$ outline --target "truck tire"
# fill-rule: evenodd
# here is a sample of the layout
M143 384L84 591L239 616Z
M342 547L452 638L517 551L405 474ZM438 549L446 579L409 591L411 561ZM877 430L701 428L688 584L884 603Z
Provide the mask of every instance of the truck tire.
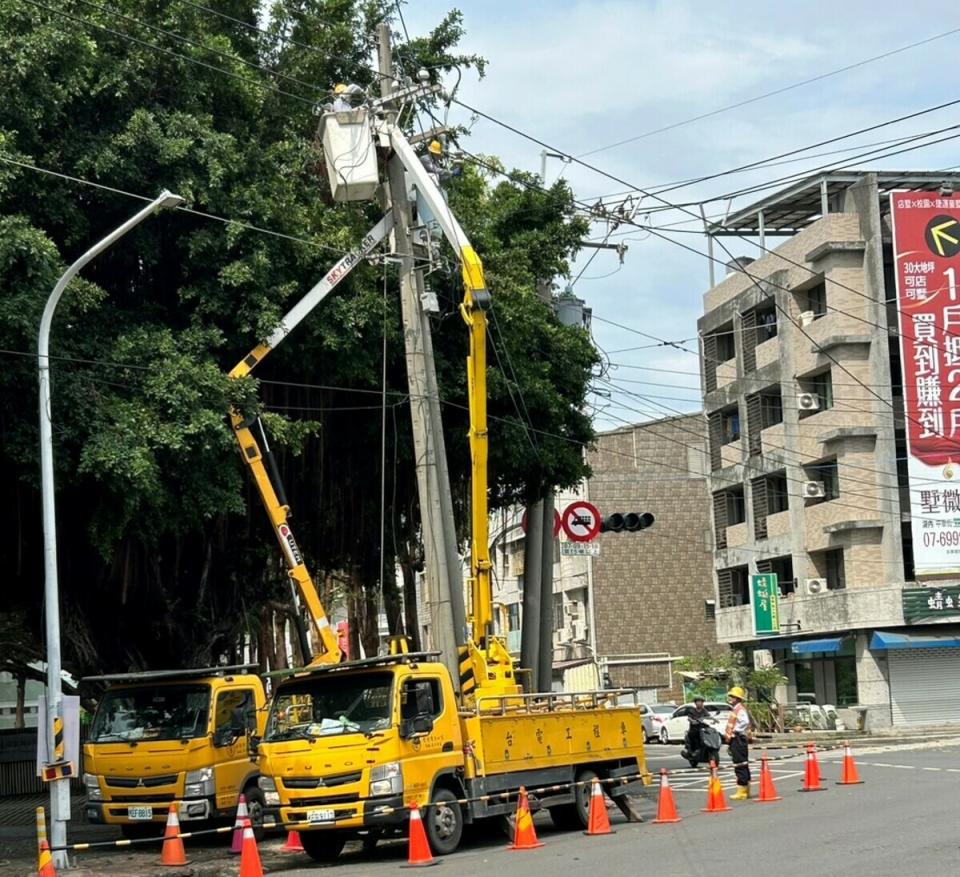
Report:
M592 780L598 775L591 769L583 769L576 774L576 781L581 784L574 787L575 803L560 805L549 808L550 815L555 827L561 830L582 830L587 828L589 824L589 806L592 787Z
M305 831L300 833L300 839L306 853L317 862L329 864L335 862L339 857L347 841L347 835L343 832L319 830Z
M434 790L433 802L425 809L423 819L429 844L433 852L438 855L446 855L455 851L459 845L462 837L464 823L462 810L454 794L449 789L439 788Z
M252 783L243 789L249 817L257 843L262 842L265 835L264 824L265 798L263 793L256 784Z

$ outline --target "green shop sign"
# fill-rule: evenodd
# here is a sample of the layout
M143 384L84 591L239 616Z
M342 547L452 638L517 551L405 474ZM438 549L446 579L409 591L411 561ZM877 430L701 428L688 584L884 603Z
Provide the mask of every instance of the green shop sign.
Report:
M756 636L780 634L778 576L774 573L751 575L751 593L753 610L754 632Z
M903 589L902 594L902 600L904 619L907 624L912 623L936 620L949 617L960 617L960 587L948 587L934 588L925 588Z

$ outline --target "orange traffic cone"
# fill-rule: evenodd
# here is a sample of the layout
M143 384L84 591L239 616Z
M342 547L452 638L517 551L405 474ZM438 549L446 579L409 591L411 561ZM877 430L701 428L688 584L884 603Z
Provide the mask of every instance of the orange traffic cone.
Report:
M841 777L837 784L862 784L863 782L859 777L855 763L852 756L849 741L844 741L844 754Z
M761 758L761 767L759 787L759 795L754 801L761 803L767 803L781 800L781 796L777 795L767 760L767 756L764 753Z
M41 839L39 845L39 857L37 877L56 877L56 873L49 845L46 839Z
M245 795L241 793L238 798L238 804L230 852L236 854L240 854L242 849L243 826L245 821L248 817L248 811L246 803Z
M264 877L258 848L250 820L247 817L244 821L240 867L238 877Z
M805 771L804 785L800 791L806 792L821 791L826 789L820 784L820 773L814 743L808 743Z
M295 830L290 830L284 844L280 849L281 852L304 852L304 848L300 839L299 832Z
M162 848L160 864L164 866L183 866L187 864L183 842L180 836L180 828L177 813L177 803L170 803Z
M400 867L420 867L436 865L440 863L433 858L417 804L413 802L410 806L408 862Z
M592 781L588 820L588 826L584 834L589 835L605 835L614 833L611 829L602 787L599 779L595 776Z
M660 788L656 818L653 820L654 824L673 823L679 822L680 819L677 813L672 791L669 782L668 771L662 768L660 771Z
M525 787L521 786L519 793L518 804L515 819L514 843L506 849L513 851L534 849L544 846L537 839L531 812L530 812L527 793Z
M726 812L732 810L726 803L721 782L718 776L717 771L716 763L711 760L710 765L711 774L708 784L707 807L703 808L703 812L713 813L714 812Z

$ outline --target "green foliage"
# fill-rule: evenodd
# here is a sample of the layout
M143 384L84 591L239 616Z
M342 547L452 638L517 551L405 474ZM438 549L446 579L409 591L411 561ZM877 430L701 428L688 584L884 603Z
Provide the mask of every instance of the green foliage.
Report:
M232 404L251 417L260 414L282 471L302 548L318 578L346 580L348 598L375 596L381 569L397 552L415 556L419 532L395 269L363 265L248 379L232 382L224 374L276 326L281 316L378 218L377 205L331 205L316 145L314 107L337 81L354 81L376 90L376 74L368 67L374 26L394 4L379 0L274 0L260 33L261 3L233 0L215 5L229 19L189 4L118 0L107 7L71 0L45 8L0 0L0 89L0 158L53 170L148 198L167 188L184 196L189 207L227 221L167 210L147 220L87 266L67 290L54 319L51 343L63 617L77 669L165 666L230 657L242 632L256 636L260 607L289 598L274 539L238 454L225 416ZM595 354L583 330L560 327L537 295L538 284L568 273L568 260L586 230L563 183L544 194L485 177L470 168L451 186L450 200L484 260L494 301L490 342L491 485L494 504L536 495L544 484L572 485L586 474L581 449L593 434L582 409ZM35 338L45 300L68 263L143 206L139 200L0 161L0 346L5 366L0 372L0 459L8 475L0 487L0 555L13 576L14 607L37 625L42 561L39 519ZM430 276L445 306L434 332L451 474L461 517L468 487L464 363L468 336L456 311L462 292L456 265ZM453 11L430 33L396 54L402 70L484 67L483 58L455 54L463 24ZM387 344L388 535L380 542L380 399L383 337Z
M757 701L768 702L773 700L776 687L786 682L786 677L775 667L754 669L747 664L741 651L734 649L717 653L705 652L699 655L685 657L674 665L677 671L695 673L699 677L692 689L693 693L702 693L707 697L720 682L727 687L736 686L744 687Z

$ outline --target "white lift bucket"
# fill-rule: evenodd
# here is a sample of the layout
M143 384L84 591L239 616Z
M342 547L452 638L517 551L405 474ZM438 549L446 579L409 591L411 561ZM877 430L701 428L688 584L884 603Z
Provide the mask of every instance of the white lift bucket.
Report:
M334 199L341 202L373 199L379 184L377 156L367 109L361 107L354 110L325 113L321 119L321 136L327 170Z

